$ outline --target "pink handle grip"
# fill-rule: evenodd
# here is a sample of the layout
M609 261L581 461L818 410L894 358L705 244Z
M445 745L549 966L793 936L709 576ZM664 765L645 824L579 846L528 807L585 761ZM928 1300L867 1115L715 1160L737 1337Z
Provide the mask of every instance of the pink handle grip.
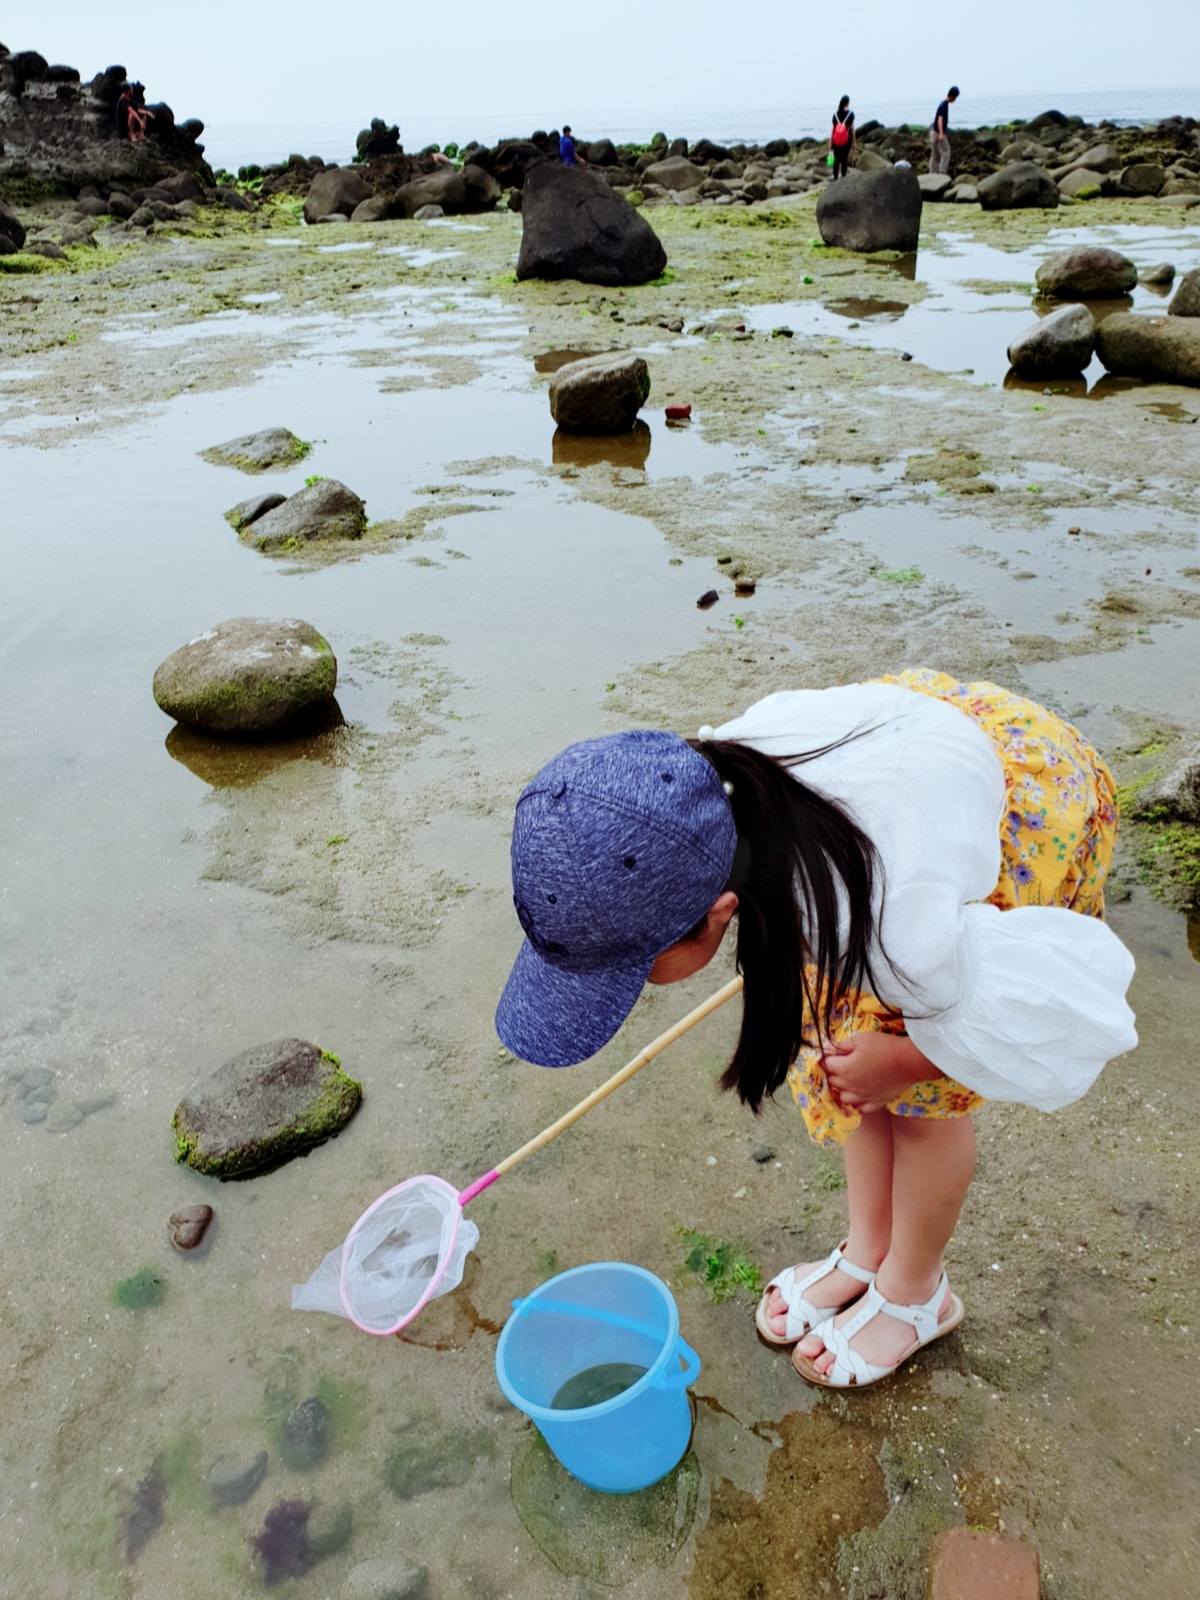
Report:
M493 1169L473 1182L458 1195L458 1201L460 1208L464 1207L474 1198L499 1178L500 1174L498 1170Z

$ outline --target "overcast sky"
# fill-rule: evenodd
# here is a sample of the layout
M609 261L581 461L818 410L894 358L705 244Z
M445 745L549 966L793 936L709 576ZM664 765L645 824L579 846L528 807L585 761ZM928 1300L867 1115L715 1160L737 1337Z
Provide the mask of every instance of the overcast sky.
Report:
M444 7L363 0L336 6L308 0L210 0L199 6L104 5L96 0L6 0L0 12L0 43L78 68L85 79L116 62L146 84L148 99L168 102L177 116L214 123L367 121L446 116L448 124L497 111L539 112L544 122L585 121L589 111L810 106L849 92L858 100L927 102L954 81L964 88L960 121L970 124L970 94L1057 92L1170 87L1200 84L1200 0L1166 0L1130 7L1125 0L1064 0L1042 7L898 5L895 0L837 0L821 5L742 6L699 0L677 7L625 7L540 1L523 7L471 0Z

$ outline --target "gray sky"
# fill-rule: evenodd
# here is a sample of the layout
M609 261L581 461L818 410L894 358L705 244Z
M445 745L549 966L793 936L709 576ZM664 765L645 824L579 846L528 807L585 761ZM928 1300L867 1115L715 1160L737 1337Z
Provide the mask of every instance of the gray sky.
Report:
M1021 27L1022 8L899 6L895 0L837 0L817 6L739 7L713 0L692 0L683 8L640 11L539 1L518 10L489 0L461 0L449 7L360 0L348 5L211 0L200 7L101 5L94 0L6 0L0 19L0 43L79 68L85 80L113 62L122 64L181 119L196 116L210 123L367 121L446 117L448 124L497 111L537 112L542 123L584 122L589 111L811 106L850 92L857 101L929 103L954 80L963 87L959 121L969 126L971 95L1045 92L1047 103L1069 91L1174 87L1200 83L1200 0L1163 0L1131 9L1124 0L1062 0L1039 9L1041 26Z

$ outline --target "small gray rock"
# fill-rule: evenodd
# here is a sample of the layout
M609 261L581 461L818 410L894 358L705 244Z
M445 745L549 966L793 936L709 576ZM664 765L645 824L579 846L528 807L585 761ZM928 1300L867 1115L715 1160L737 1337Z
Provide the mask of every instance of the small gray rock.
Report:
M27 1106L39 1103L48 1105L54 1097L54 1090L52 1084L46 1083L23 1091L19 1094Z
M1054 179L1043 168L1028 160L1019 160L998 170L982 180L977 186L979 202L984 210L1027 208L1053 209L1060 204L1060 194Z
M353 1515L351 1505L344 1502L330 1507L318 1505L310 1513L307 1529L308 1547L315 1558L321 1558L337 1553L348 1544L352 1533Z
M1159 263L1148 268L1140 273L1140 282L1145 285L1156 286L1168 286L1173 283L1176 275L1176 269L1172 263Z
M246 473L258 473L275 468L290 466L307 456L311 447L285 428L271 428L207 448L200 452L202 458L214 464L232 466Z
M1200 317L1200 267L1189 271L1182 276L1168 307L1168 314L1175 317Z
M45 1122L48 1115L49 1107L42 1101L26 1103L22 1115L22 1119L25 1124L31 1126Z
M1200 744L1197 744L1159 781L1148 786L1138 794L1133 804L1134 813L1141 816L1163 814L1194 825L1200 825Z
M413 220L424 221L434 220L446 215L444 208L437 204L425 204L413 212Z
M283 504L286 497L280 493L272 492L252 497L238 504L225 513L225 518L237 532L257 521L268 512Z
M73 1104L54 1106L50 1111L45 1124L48 1132L59 1134L67 1134L84 1121L84 1114Z
M1036 271L1036 283L1040 293L1066 299L1087 299L1121 296L1129 293L1138 283L1138 270L1131 260L1116 250L1095 246L1083 246L1060 251L1041 264Z
M566 364L552 376L549 394L551 415L558 425L568 432L617 433L631 429L650 391L649 371L644 359L631 353L591 357Z
M324 1404L316 1397L310 1397L299 1404L287 1418L282 1431L280 1443L283 1463L290 1471L305 1471L313 1469L323 1461L329 1450L329 1413Z
M180 1251L190 1251L196 1249L202 1241L214 1215L213 1208L204 1203L184 1208L171 1214L167 1222L171 1241Z
M219 1457L210 1470L208 1480L214 1507L223 1508L242 1504L252 1496L265 1476L269 1460L267 1451L261 1450L251 1459L226 1455Z
M341 1590L339 1600L420 1600L426 1591L427 1570L402 1557L373 1559L356 1565L349 1573Z
M1071 375L1083 372L1093 357L1096 329L1094 320L1086 305L1065 305L1038 321L1019 335L1008 347L1008 358L1013 368L1023 377L1033 378Z
M41 1088L50 1084L54 1075L51 1069L41 1068L43 1069L29 1069L21 1076L20 1083L22 1093Z
M317 540L358 540L366 528L366 512L364 502L344 484L332 479L324 479L305 486L238 534L247 543L264 552L277 552Z
M153 692L160 709L180 722L214 733L275 734L333 698L337 680L337 662L327 641L308 623L299 619L233 618L216 625L167 657L154 673Z

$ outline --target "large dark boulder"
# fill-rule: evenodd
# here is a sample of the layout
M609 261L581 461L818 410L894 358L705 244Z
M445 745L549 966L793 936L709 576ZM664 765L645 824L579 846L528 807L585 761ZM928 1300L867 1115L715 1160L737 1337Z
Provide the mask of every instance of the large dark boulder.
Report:
M9 241L12 248L3 253L14 253L20 250L26 239L26 231L15 213L4 201L0 200L0 237Z
M161 710L178 721L207 732L222 734L277 735L333 699L338 668L328 642L308 623L297 619L233 618L216 625L167 656L154 673L153 694Z
M289 1038L258 1045L227 1061L177 1106L172 1124L176 1145L176 1160L204 1174L224 1180L249 1177L301 1155L339 1133L357 1111L362 1098L362 1086L342 1071L337 1057L304 1040Z
M631 353L614 353L586 358L565 364L552 376L549 391L551 413L559 428L568 432L610 434L625 432L633 428L640 408L648 397L650 389L649 371L644 358Z
M817 200L816 219L822 239L828 245L858 252L886 250L911 251L917 246L923 200L915 171L908 167L891 167L877 171L863 172L852 171L825 188Z
M1096 350L1108 371L1122 375L1139 376L1200 387L1200 319L1174 316L1147 316L1134 313L1116 313L1104 318L1097 327Z
M359 160L368 161L378 156L397 154L401 150L399 129L397 125L388 126L380 118L373 118L368 129L361 130L357 136L356 145Z
M1060 251L1042 263L1036 271L1036 283L1040 293L1064 299L1090 299L1125 295L1135 287L1138 281L1137 267L1130 259L1113 249L1096 246L1083 246Z
M649 224L623 197L615 193L598 173L543 161L527 168L522 200L522 240L517 269L517 278L570 279L612 286L638 285L660 276L668 262L665 249Z
M320 221L323 217L338 214L349 217L357 206L372 194L372 188L354 172L341 168L329 168L317 174L310 186L303 208L305 221L311 225Z
M480 212L493 209L501 197L502 192L500 184L494 176L474 163L467 163L462 167L460 175L465 191L465 210L469 212Z
M477 148L470 153L470 163L482 168L496 179L503 189L523 186L525 174L530 165L547 160L546 152L532 140L504 141L492 148Z
M591 166L614 166L618 164L618 153L611 139L603 138L591 142L586 147L585 158Z
M444 169L416 179L400 188L393 199L393 215L411 217L426 205L439 205L446 214L458 213L465 209L467 190L461 174L455 169Z
M1061 198L1055 181L1048 171L1030 161L1023 160L1014 162L985 178L977 186L977 196L983 210L1030 208L1052 209L1058 206Z

